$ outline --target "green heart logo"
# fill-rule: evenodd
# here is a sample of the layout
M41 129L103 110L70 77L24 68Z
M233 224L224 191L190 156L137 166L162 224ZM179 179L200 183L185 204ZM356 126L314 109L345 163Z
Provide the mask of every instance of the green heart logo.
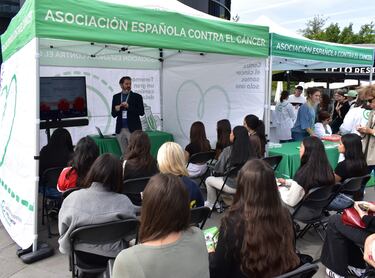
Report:
M196 119L203 122L208 122L213 119L212 115L215 115L215 118L220 119L224 118L228 119L230 116L230 101L229 97L224 89L216 84L203 91L198 83L192 80L187 80L181 84L177 91L176 98L176 109L177 121L180 130L186 139L190 138L186 132L189 131L191 123L184 115L187 114L196 113ZM192 110L186 111L186 104L189 103L193 108ZM218 105L217 103L221 98L224 102ZM215 103L211 101L211 99L215 99ZM217 123L211 123L215 125Z
M4 163L6 154L11 137L13 129L16 112L17 88L17 79L15 73L9 83L4 86L1 90L0 95L0 111L2 111L0 118L0 130L1 128L0 137L0 168Z

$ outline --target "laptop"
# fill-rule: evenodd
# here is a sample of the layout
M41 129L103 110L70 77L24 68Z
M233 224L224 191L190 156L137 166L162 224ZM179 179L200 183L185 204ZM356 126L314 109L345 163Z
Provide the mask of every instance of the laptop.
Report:
M96 126L95 127L101 139L102 138L108 138L108 136L104 136L100 128Z

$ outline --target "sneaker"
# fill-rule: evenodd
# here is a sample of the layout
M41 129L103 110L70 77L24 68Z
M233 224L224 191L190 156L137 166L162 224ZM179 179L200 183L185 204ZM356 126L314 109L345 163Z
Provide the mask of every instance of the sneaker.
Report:
M337 274L328 268L326 268L326 273L328 277L333 278L344 278L346 277Z
M348 274L358 277L360 277L365 273L366 269L357 268L352 266L348 265L347 270Z

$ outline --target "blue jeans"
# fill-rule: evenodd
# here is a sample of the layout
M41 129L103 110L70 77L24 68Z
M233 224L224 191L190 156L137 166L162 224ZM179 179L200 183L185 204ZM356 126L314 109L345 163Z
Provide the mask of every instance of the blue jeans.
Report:
M304 138L309 136L309 133L305 131L300 132L296 132L292 131L292 137L293 141L302 141Z
M349 198L353 198L353 196L348 196L348 199L345 194L340 193L340 194L336 196L334 200L329 204L328 209L329 210L342 210L346 208L350 207L353 205L353 201L350 200Z

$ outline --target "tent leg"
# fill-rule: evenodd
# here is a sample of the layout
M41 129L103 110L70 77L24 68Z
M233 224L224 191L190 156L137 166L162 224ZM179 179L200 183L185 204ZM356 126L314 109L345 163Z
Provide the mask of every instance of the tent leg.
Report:
M33 244L32 246L27 249L21 249L17 250L16 254L24 263L29 264L30 264L48 257L52 256L54 253L54 249L48 245L49 244L43 242L39 242L37 245ZM35 251L32 249L36 249Z

